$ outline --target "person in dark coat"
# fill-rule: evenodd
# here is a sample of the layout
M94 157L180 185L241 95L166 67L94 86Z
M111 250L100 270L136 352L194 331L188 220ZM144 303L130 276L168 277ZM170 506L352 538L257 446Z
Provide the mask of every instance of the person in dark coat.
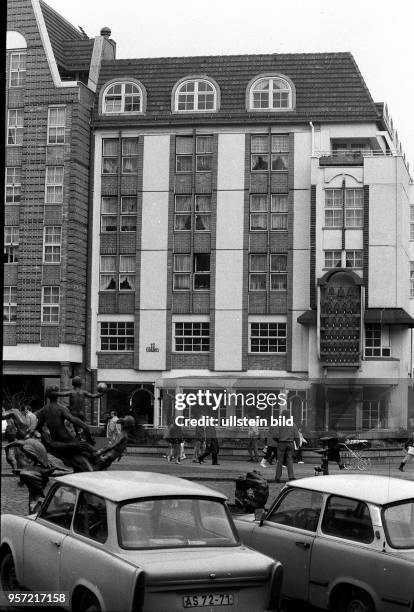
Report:
M218 465L219 444L218 443L216 431L214 426L207 426L206 429L206 450L199 456L198 461L200 464L203 463L205 458L211 454L212 458L212 465Z
M294 480L293 460L293 456L295 448L295 442L298 447L300 443L299 431L297 427L294 423L293 425L279 425L274 428L274 438L277 443L277 454L276 477L276 482L281 482L281 477L283 465L285 460L288 473L289 480ZM280 415L281 418L285 417L287 419L289 418L289 414L287 411L283 411Z

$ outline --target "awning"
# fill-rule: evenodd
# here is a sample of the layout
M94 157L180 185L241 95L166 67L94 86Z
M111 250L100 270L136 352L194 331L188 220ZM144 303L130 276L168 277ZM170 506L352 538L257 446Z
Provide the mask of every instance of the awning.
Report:
M308 310L303 313L297 318L297 322L303 325L308 326L316 325L317 319L317 311L315 310Z
M262 390L281 389L309 389L309 382L306 378L290 376L286 378L282 376L272 377L249 377L213 376L209 375L204 377L199 376L168 377L156 379L155 384L158 388L171 389L181 388L192 389L203 389L207 388L212 389L258 389Z
M403 308L370 308L365 311L365 323L379 323L385 325L397 325L410 327L414 327L414 320Z

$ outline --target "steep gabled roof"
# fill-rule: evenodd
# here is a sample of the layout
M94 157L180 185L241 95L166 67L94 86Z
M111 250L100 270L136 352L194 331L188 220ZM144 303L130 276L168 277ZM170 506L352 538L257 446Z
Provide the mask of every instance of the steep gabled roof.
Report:
M122 123L145 123L171 119L171 96L173 88L179 79L191 75L205 75L215 80L220 87L221 99L220 111L216 113L205 113L174 115L174 123L197 122L263 122L271 118L279 123L291 123L309 121L379 121L379 114L352 55L345 53L246 55L128 59L104 61L101 69L98 91L111 79L134 77L145 86L147 93L147 111L145 116L126 116L122 118ZM249 82L261 73L280 73L290 78L296 89L296 107L294 111L268 112L246 112L246 89ZM96 102L95 109L95 121L101 125L109 125L115 122L111 116L99 117ZM119 123L119 116L115 121Z
M74 70L75 69L87 70L89 66L93 49L94 39L85 38L85 35L81 32L42 0L40 0L40 4L48 33L57 64L65 68Z

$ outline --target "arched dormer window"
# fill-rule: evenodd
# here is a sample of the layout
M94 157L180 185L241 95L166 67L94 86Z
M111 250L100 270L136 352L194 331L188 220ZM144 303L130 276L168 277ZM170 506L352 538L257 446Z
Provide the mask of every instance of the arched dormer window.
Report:
M145 109L146 96L144 87L137 81L124 81L112 82L103 90L101 108L103 114L132 114L143 113Z
M196 77L182 80L174 87L172 101L172 106L173 112L213 112L218 110L218 86L210 79L203 77Z
M265 110L269 111L292 110L295 104L295 93L293 84L287 77L280 75L263 75L250 82L247 92L247 106L248 110L258 111Z

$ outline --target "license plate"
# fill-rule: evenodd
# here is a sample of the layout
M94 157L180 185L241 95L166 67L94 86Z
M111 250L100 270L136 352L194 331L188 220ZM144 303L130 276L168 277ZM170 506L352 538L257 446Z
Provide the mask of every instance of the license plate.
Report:
M210 593L204 593L206 594L189 595L183 597L183 608L198 608L210 606L218 606L233 605L233 595L226 593L218 593L214 594Z

